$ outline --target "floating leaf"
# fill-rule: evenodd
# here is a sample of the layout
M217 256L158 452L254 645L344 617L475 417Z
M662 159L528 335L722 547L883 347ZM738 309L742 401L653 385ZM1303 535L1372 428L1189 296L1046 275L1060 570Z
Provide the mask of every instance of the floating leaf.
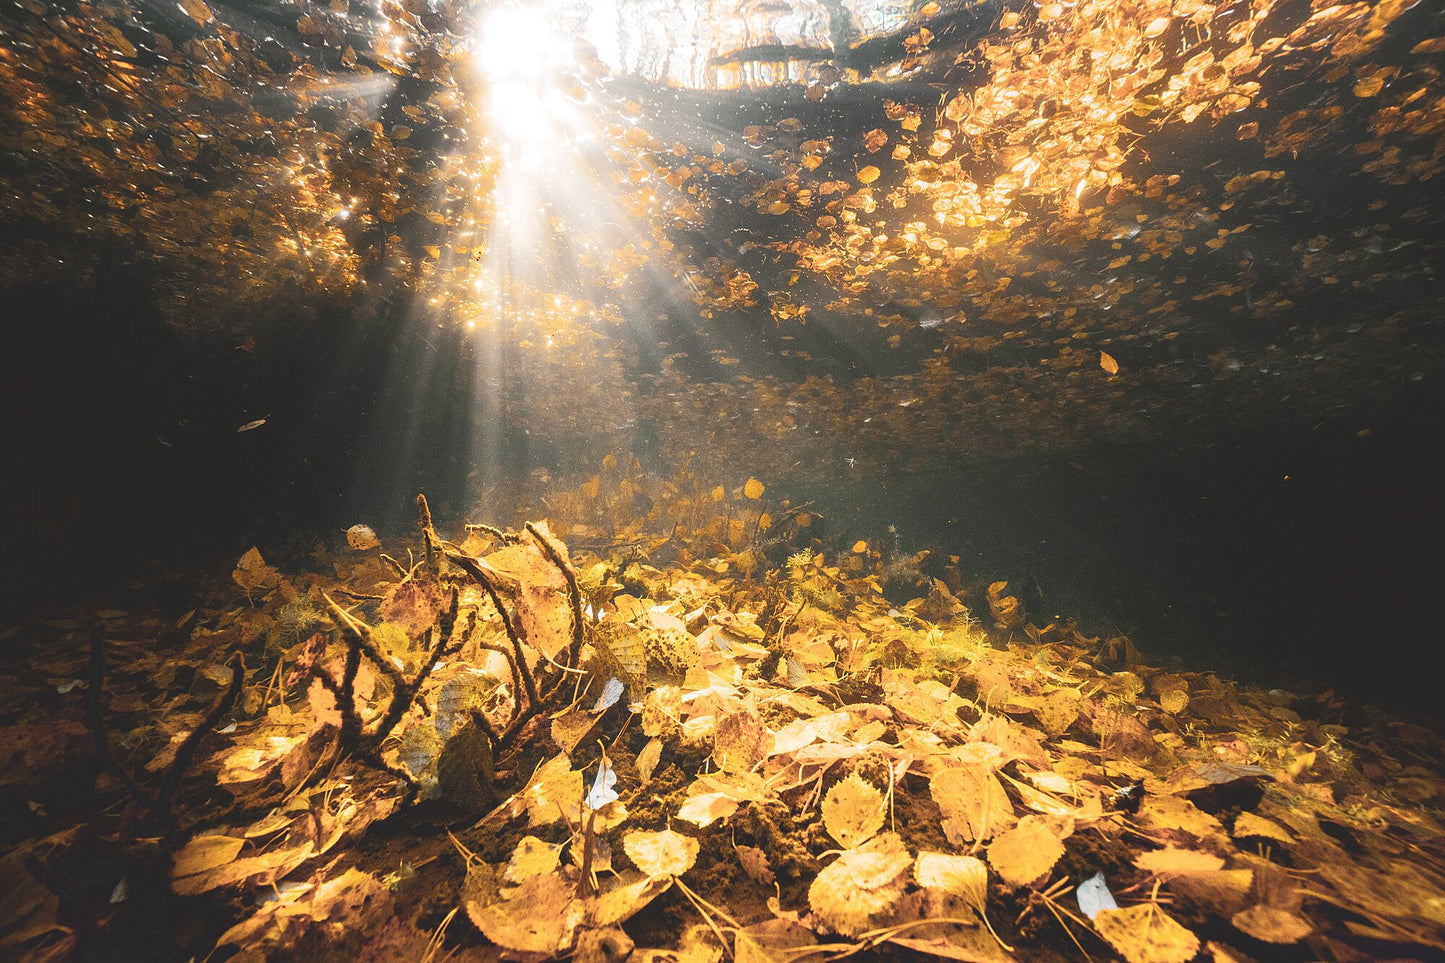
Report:
M760 499L764 493L765 487L762 482L755 478L749 478L745 484L743 490L744 495L749 499L754 500Z
M348 529L346 534L348 544L353 550L364 551L379 546L380 542L372 528L362 524L357 524Z
M1100 367L1106 372L1111 375L1117 375L1120 369L1119 363L1113 356L1106 352L1100 350L1099 361Z

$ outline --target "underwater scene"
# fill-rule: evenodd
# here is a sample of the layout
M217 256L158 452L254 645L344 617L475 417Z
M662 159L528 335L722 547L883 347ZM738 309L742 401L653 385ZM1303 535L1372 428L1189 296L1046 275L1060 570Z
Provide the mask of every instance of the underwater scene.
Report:
M1445 960L1445 240L1445 6L1420 0L0 0L0 959L47 961L499 961L819 963L844 960L1286 963Z

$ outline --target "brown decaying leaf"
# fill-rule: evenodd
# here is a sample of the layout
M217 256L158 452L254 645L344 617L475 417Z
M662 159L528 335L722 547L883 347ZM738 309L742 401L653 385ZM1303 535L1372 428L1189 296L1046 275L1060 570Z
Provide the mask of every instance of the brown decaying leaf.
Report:
M885 799L880 791L856 774L851 774L831 787L825 797L821 808L824 825L830 835L846 850L861 844L874 835L883 827L885 818Z

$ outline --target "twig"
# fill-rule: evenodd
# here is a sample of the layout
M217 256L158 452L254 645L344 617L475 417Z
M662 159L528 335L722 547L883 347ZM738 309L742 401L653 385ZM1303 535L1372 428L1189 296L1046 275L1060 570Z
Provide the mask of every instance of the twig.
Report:
M217 727L222 717L234 707L243 686L246 670L243 654L237 652L231 680L226 691L219 696L202 720L188 735L179 747L163 778L157 802L161 810L169 819L170 804L183 775L203 738Z
M155 811L159 804L143 790L130 773L116 761L110 751L99 706L99 698L104 678L104 627L98 624L92 632L91 645L91 673L90 686L86 693L86 707L98 755L105 766L122 781L129 793L148 810Z
M482 561L458 552L448 554L448 558L463 568L485 590L499 614L505 631L513 646L516 663L529 702L534 708L540 705L537 687L523 653L521 641L510 614L501 599L490 573L482 567Z
M395 686L401 687L406 685L405 677L395 664L376 647L371 637L371 627L340 607L323 591L322 596L328 607L329 613L338 626L350 634L350 643L359 649L391 679Z
M580 590L572 567L564 561L560 551L532 522L527 522L525 527L538 543L551 562L561 571L566 581L572 613L572 640L568 658L568 665L575 665L579 657L583 641L583 621Z
M446 650L458 611L459 593L453 589L450 603L437 617L433 629L437 636L427 660L422 666L414 680L408 683L398 670L397 676L402 680L393 690L391 702L381 721L369 738L375 745L379 745L395 727L415 699L416 695Z
M92 633L90 686L86 693L86 708L98 754L106 767L119 778L133 798L148 811L159 816L167 827L172 821L171 802L188 767L203 738L214 730L223 716L233 708L243 687L246 670L242 654L236 654L232 677L227 689L215 701L202 719L184 739L164 773L158 794L153 798L111 754L98 701L104 682L104 626L97 625Z

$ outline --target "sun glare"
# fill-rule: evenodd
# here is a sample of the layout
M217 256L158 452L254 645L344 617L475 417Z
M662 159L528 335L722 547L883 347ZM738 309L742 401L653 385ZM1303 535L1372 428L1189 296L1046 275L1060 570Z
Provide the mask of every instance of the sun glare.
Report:
M524 6L504 6L491 11L478 27L477 68L493 84L536 84L541 82L550 70L558 66L558 52L563 46L554 42L547 17L540 8Z

